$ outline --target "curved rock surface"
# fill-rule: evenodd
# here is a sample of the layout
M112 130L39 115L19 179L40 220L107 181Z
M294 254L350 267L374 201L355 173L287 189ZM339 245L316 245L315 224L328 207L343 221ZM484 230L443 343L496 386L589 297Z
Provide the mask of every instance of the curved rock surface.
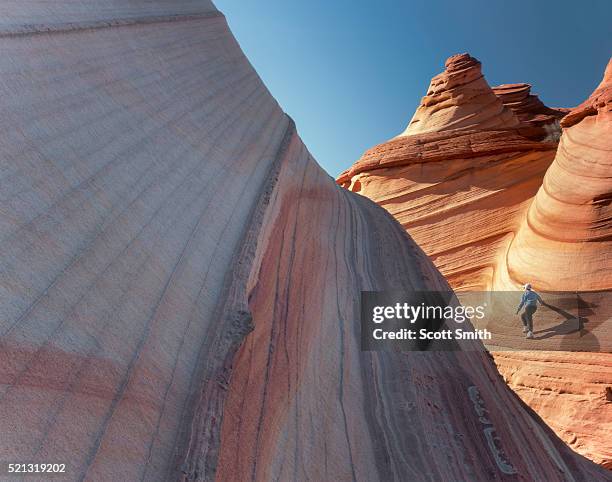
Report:
M407 130L401 135L369 150L348 170L340 175L337 182L347 188L371 198L394 215L431 258L453 287L464 289L489 289L510 241L520 225L520 218L541 184L545 172L554 158L557 140L547 123L532 122L532 115L517 117L491 89L482 75L480 62L466 53L448 58L446 69L432 80L428 93L419 106Z
M0 27L4 36L8 33L42 31L74 28L78 30L98 25L103 26L112 23L120 23L124 24L136 21L140 23L145 19L163 18L166 23L174 18L183 19L188 15L201 16L215 13L216 9L210 0L105 0L97 2L90 0L3 0L0 4Z
M612 59L600 85L587 100L564 117L561 124L564 129L556 156L515 238L511 244L507 255L508 271L501 270L496 285L502 287L527 281L542 289L595 291L612 290ZM524 400L537 410L556 432L574 448L612 470L612 446L609 435L612 431L612 356L608 353L544 353L521 356L496 353L496 362L501 372ZM598 344L610 347L609 325L607 330L597 332Z
M128 2L139 14L102 23L97 12L119 8L117 1L58 2L80 8L79 20L48 17L53 27L39 25L52 6L51 2L6 2L21 27L0 31L0 146L2 210L0 220L0 461L50 461L67 463L63 480L260 480L271 478L285 480L603 480L607 474L569 449L505 385L487 354L471 352L406 354L359 351L357 297L362 289L439 289L448 286L429 260L389 215L366 199L340 189L314 162L285 116L244 57L223 19L206 1L197 4L201 10L181 9L195 2ZM165 5L177 13L164 18L153 6Z
M550 167L521 227L508 252L508 268L511 279L521 282L527 279L540 289L575 290L599 290L612 289L612 60L606 70L603 81L589 99L568 114L561 122L564 129L555 159Z
M403 135L411 135L429 132L437 132L462 129L487 129L513 127L518 125L518 120L495 94L490 87L482 74L480 61L465 53L450 57L446 62L445 71L434 77L427 91Z
M532 282L538 290L600 290L612 288L610 193L612 189L610 99L611 67L607 68L604 80L589 100L567 113L566 109L548 109L531 93L529 84L507 84L492 90L520 122L519 128L490 128L486 120L476 129L458 129L424 133L408 130L402 135L369 150L336 180L339 184L374 200L395 216L430 257L454 288L460 290L517 289L525 282ZM606 390L612 385L609 354L545 354L533 364L521 353L498 353L495 360L511 386L573 447L605 466L610 466L612 416ZM604 324L598 327L599 347L610 346L609 331ZM555 129L559 123L565 128L557 153ZM432 87L453 74L444 71L432 81ZM467 59L465 65L475 73L475 61ZM420 117L426 106L424 101L417 111ZM513 320L515 330L520 334L518 320ZM564 361L563 370L559 371L560 358ZM452 65L457 57L452 57L446 63Z

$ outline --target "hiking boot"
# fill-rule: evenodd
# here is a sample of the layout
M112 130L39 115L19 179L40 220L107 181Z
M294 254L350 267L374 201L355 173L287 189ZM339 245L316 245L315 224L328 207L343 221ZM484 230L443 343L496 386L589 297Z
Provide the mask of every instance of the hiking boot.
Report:
M531 332L533 331L528 331L527 336L526 334L526 338L531 339L535 338L534 337L533 333Z

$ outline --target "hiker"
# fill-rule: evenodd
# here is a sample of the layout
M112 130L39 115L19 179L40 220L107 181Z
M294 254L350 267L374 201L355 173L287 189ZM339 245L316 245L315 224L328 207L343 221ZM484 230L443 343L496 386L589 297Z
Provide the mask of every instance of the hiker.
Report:
M523 333L526 333L526 338L531 339L533 338L533 315L537 309L537 303L543 304L541 297L532 289L530 282L524 286L524 292L516 312L517 315L523 306L525 306L525 310L521 315L521 319L523 323Z

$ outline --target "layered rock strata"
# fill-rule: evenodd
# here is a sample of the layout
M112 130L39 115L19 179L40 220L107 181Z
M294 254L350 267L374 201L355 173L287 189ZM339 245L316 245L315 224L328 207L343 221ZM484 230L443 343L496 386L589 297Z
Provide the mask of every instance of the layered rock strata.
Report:
M578 290L590 291L612 289L612 60L601 83L589 99L568 114L561 122L563 133L554 161L546 173L541 186L508 252L507 262L510 277L515 281L529 280L542 289L551 289L571 291Z
M490 88L481 71L481 65L479 61L468 54L458 54L447 59L444 71L433 78L427 91L403 135L412 135L430 132L438 132L454 130L488 129L514 127L518 125L518 120Z
M520 352L506 351L498 351L494 353L495 361L501 374L507 382L523 401L535 410L542 418L572 449L608 469L612 471L612 448L609 435L612 429L612 391L611 387L612 373L612 356L608 353L569 352L561 351L533 351Z
M395 216L431 258L453 287L463 289L489 289L496 274L496 270L511 239L518 229L522 213L526 210L541 184L543 176L553 159L557 144L548 124L531 122L532 116L520 120L491 89L482 75L480 62L465 53L448 58L445 71L435 77L404 134L369 150L348 170L340 175L338 182L345 187L373 199Z
M574 110L546 108L530 91L529 84L508 84L490 89L481 77L480 64L466 54L449 58L446 71L436 77L405 133L369 150L337 180L342 186L371 198L396 217L428 255L456 290L517 290L526 281L543 290L602 290L612 288L610 247L611 135L609 91L610 66L602 83L590 99ZM522 354L500 353L495 359L508 382L573 447L605 466L610 466L609 434L612 424L608 392L612 382L609 354L543 353L532 363ZM590 348L607 350L611 342L604 320L589 315ZM539 333L538 349L550 346L559 349L564 344ZM510 331L521 335L519 319L508 320ZM518 122L514 124L491 96L495 95ZM498 125L487 115L500 111ZM556 142L562 125L564 131L558 151ZM473 85L477 85L481 93L474 93ZM562 359L564 370L558 370Z
M495 95L501 100L504 105L510 109L522 124L530 124L542 126L549 126L552 132L558 132L560 135L559 122L567 113L570 109L555 109L547 107L538 97L537 95L531 94L531 85L526 83L520 83L516 84L503 84L492 88Z
M597 480L606 477L600 468L568 449L505 385L487 354L479 352L405 354L360 351L357 298L362 289L445 289L446 281L394 220L368 200L339 188L312 159L293 127L242 54L223 17L208 2L114 1L47 2L31 0L2 4L12 23L0 35L0 114L1 210L0 217L0 461L65 461L67 470L57 480L395 480Z
M586 326L593 343L603 350L609 350L612 343L609 329L612 318L609 313L610 295L603 294L612 287L612 60L599 87L587 100L568 114L561 122L563 133L556 156L507 253L507 270L500 270L496 285L502 288L528 280L540 289L601 291L600 301L587 304L584 313ZM521 356L508 353L495 355L501 372L513 387L573 448L612 470L612 446L609 435L612 431L612 356L608 353L544 353ZM594 311L599 313L609 309L600 326L594 326Z

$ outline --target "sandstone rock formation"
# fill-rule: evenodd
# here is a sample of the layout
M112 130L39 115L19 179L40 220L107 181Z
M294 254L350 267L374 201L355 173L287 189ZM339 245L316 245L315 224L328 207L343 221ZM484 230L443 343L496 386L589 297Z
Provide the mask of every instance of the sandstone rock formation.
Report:
M560 119L566 115L569 109L555 109L545 106L536 95L531 94L531 85L526 83L521 83L517 84L504 84L496 87L492 87L494 94L502 101L504 105L510 109L522 124L529 124L543 126L550 126L551 130L557 131L557 127Z
M543 182L507 253L507 270L500 269L496 285L501 287L528 280L543 289L596 291L612 289L612 59L600 85L587 100L568 114L561 122L563 133L555 159L545 175ZM496 360L501 372L524 400L537 410L564 439L577 450L612 470L612 446L609 435L612 430L612 356L608 353L542 353L517 356L512 353L496 354ZM609 327L612 317L608 313L606 325L591 331L602 349L609 349L612 343ZM609 296L594 304L600 310L611 303ZM551 393L561 394L551 398Z
M480 74L480 63L466 54L449 58L446 71L435 77L407 130L401 135L366 152L361 159L339 177L337 182L374 200L396 217L434 262L452 286L458 290L516 289L528 280L539 290L599 290L612 288L610 237L610 200L612 168L609 86L610 66L600 87L586 102L568 114L566 109L549 109L531 94L529 84L508 84L490 89ZM612 382L609 354L548 353L537 354L499 353L495 357L501 371L512 387L575 449L604 465L610 467L612 418L607 391ZM598 325L593 348L602 348L612 342L605 324ZM556 153L560 118L565 131ZM563 346L551 339L545 342L557 350ZM516 332L520 335L519 320L510 320ZM477 85L464 94L459 91L465 85ZM510 109L516 122L507 119ZM495 94L504 107L493 99ZM494 112L500 113L496 124Z
M606 70L603 81L589 99L568 114L560 123L564 129L555 159L545 175L543 182L508 252L507 260L510 277L517 281L530 280L542 289L572 290L599 290L612 289L612 60Z
M498 98L482 76L480 62L464 53L447 59L445 71L435 77L407 129L403 134L366 152L352 167L338 178L339 183L374 200L394 215L431 258L453 287L463 289L489 289L509 243L520 224L520 218L541 184L543 176L553 159L557 143L547 123L533 123L531 114L520 120L502 100L511 105L513 98ZM531 111L546 112L546 108L538 108Z
M427 92L403 135L412 135L430 132L439 132L452 130L491 129L518 126L518 120L489 87L481 71L481 65L479 61L467 54L458 54L447 59L445 71L433 78Z
M609 435L612 428L611 404L612 396L610 385L612 378L612 356L608 353L602 353L551 351L496 351L494 355L498 369L508 383L524 402L534 409L542 418L572 449L612 471L612 449Z
M403 354L359 351L357 297L363 289L441 289L448 286L432 264L392 218L368 200L339 188L317 165L240 50L221 15L206 1L4 1L0 26L0 160L1 164L0 261L0 461L65 461L66 472L56 480L332 480L603 480L607 474L569 449L504 384L488 355L479 352Z

